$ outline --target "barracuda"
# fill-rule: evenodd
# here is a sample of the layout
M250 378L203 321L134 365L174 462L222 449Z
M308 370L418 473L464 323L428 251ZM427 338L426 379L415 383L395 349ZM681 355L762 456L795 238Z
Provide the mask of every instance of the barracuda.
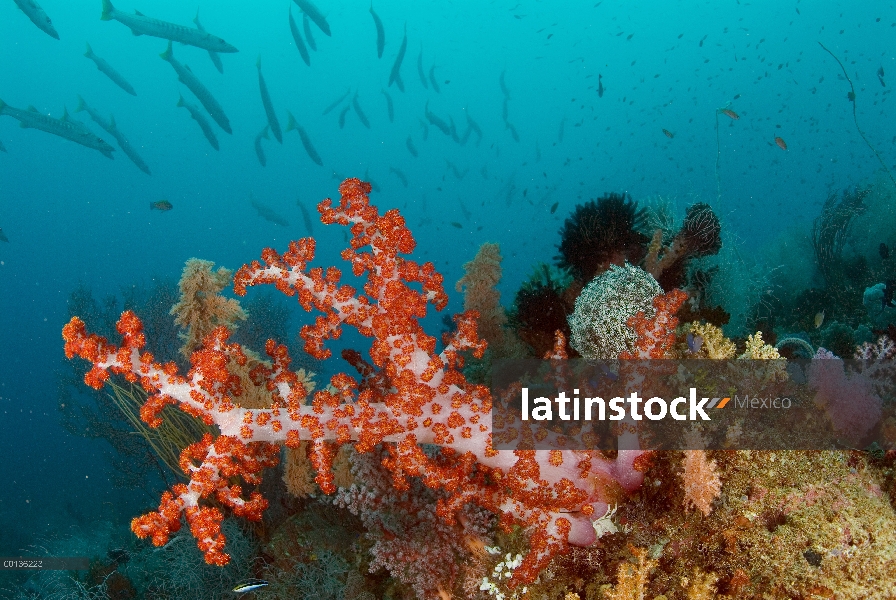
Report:
M228 53L239 52L236 48L221 38L213 35L201 29L188 27L148 17L137 11L133 14L123 12L114 8L110 0L103 0L103 11L100 20L115 20L130 28L135 36L146 35L170 40L220 53Z
M112 154L114 148L89 130L84 124L69 117L67 110L65 110L62 119L57 119L40 113L32 105L25 110L14 108L0 100L0 115L7 115L19 120L22 128L35 128L93 149L97 150L110 159L114 158Z
M232 133L229 121L222 107L207 88L199 80L188 67L175 59L171 42L170 41L166 50L159 56L171 65L177 74L178 78L195 96L219 126L227 133Z

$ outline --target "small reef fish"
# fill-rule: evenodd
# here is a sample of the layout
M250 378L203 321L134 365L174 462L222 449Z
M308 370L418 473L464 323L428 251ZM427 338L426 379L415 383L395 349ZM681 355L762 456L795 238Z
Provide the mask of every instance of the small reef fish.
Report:
M352 102L352 106L356 114L361 122L366 128L370 129L371 127L370 123L366 115L362 109L359 102L358 97L357 91L353 98Z
M303 31L309 48L313 51L317 51L316 43L313 36L310 25L310 22L307 15L303 13Z
M116 9L109 0L103 0L101 20L115 20L130 28L135 36L146 35L170 40L220 53L228 53L239 52L236 48L221 38L197 28L192 28L148 17L137 11L133 14L123 12Z
M892 308L896 307L896 301L894 301L894 296L896 296L896 280L888 279L885 283L884 292L881 300L882 302L882 308Z
M605 90L602 83L602 76L600 73L598 76L598 87L597 92L600 99L603 95Z
M2 228L0 228L0 242L4 242L9 243L9 240L2 230Z
M456 179L462 180L468 172L469 168L465 169L462 171L453 163L445 158L446 165L448 169L452 172Z
M266 125L260 133L255 137L254 146L257 157L262 167L266 167L266 159L261 143L261 139L270 139L270 136L268 134L270 127L269 125Z
M703 340L702 336L696 335L696 336L691 333L687 333L686 340L688 347L688 351L693 354L699 353L701 348L703 344Z
M886 84L884 80L884 70L882 66L881 66L877 72L877 74L879 81L883 87L886 87Z
M508 122L505 123L506 128L510 131L513 138L515 142L519 142L520 138L516 128L512 123Z
M280 125L276 115L268 89L261 70L261 57L259 56L256 64L258 72L258 78L261 98L270 129L278 143L282 143L282 134Z
M75 112L86 111L92 120L116 139L119 146L126 156L142 171L148 175L152 175L151 171L142 158L130 143L126 136L118 129L114 118L111 114L109 120L104 119L98 112L87 104L79 94L78 103Z
M406 141L406 147L413 157L418 157L418 152L414 144L410 135L409 135Z
M780 137L775 136L774 140L775 144L783 150L787 150L788 148L786 142Z
M508 88L506 84L506 69L501 72L499 76L499 86L505 99L510 99L511 95Z
M432 87L435 92L440 93L440 89L437 80L435 76L434 71L436 67L434 64L430 69L429 73L429 77Z
M663 128L662 131L664 135L670 139L674 138L675 134L672 132L668 130Z
M550 210L550 214L555 214L556 211L559 205L559 201L557 201L551 206Z
M463 229L463 225L461 223L454 221L453 221L449 224L456 228L461 229Z
M123 90L136 97L136 92L129 82L126 81L123 76L116 71L107 61L101 58L94 53L89 43L87 43L86 49L84 56L88 58L95 63L99 71L105 75Z
M219 150L219 144L213 129L203 113L194 105L184 100L180 95L176 106L186 108L190 115L197 123L205 136L211 145L215 150Z
M399 169L395 167L390 167L390 172L396 175L401 181L404 187L408 188L408 180L405 174Z
M172 44L170 40L167 49L159 56L172 66L181 82L189 89L219 126L227 133L232 133L229 121L221 106L211 93L199 80L186 65L181 64L174 56Z
M351 92L351 87L347 91L337 99L327 106L327 108L323 111L322 115L326 115L333 110L338 106L348 97Z
M218 53L212 50L207 50L208 54L212 62L220 74L223 74L223 64ZM199 19L199 13L198 8L196 15L193 21L199 31L206 32Z
M108 158L114 159L112 152L116 149L94 134L81 122L71 118L65 108L63 118L57 119L40 113L33 106L29 106L26 110L18 109L8 105L0 99L0 115L8 115L19 121L22 128L34 128L74 142L98 151Z
M397 55L392 67L389 78L387 87L391 87L394 82L400 91L404 92L404 85L400 75L400 70L407 47L407 38L406 25L405 23L403 40L400 47Z
M289 221L280 215L268 206L255 200L251 192L249 195L251 205L257 212L259 216L268 221L280 226L287 227L290 225Z
M299 135L305 150L311 160L320 166L323 165L322 159L314 147L309 136L302 126L298 124L291 112L287 111L288 117L288 123L286 131L296 130Z
M14 0L16 4L32 22L37 27L55 39L60 39L58 34L53 25L51 20L38 3L33 0Z
M424 88L424 89L428 89L428 84L425 72L423 66L423 56L422 43L418 57L417 65L418 75Z
M825 311L821 311L815 314L814 321L814 325L816 329L820 328L824 321L825 315Z
M351 105L346 105L340 113L338 119L339 129L343 129L345 125L346 116L348 112L351 108Z
M165 200L159 200L161 201L151 202L149 205L151 210L168 211L173 209L173 205L169 201Z
M477 134L477 148L482 141L483 135L482 131L480 127L469 115L469 113L465 113L467 119L468 129Z
M291 12L291 4L289 7L289 27L297 49L306 65L310 67L310 56L297 25Z
M294 0L299 7L321 30L326 36L331 36L331 31L326 19L316 6L308 0Z
M303 220L306 228L309 235L313 235L313 222L311 218L308 210L298 197L296 203L300 210L302 214Z
M0 152L7 152L6 148L5 147L2 142L1 140L0 143Z
M882 242L879 246L879 253L882 260L887 260L890 256L890 250L887 244Z
M387 110L388 116L390 122L394 122L394 111L393 102L389 94L388 94L384 88L381 92L385 97L387 106Z
M374 10L371 2L369 11L373 19L376 30L377 37L376 38L376 45L378 58L382 58L385 44L385 34L383 25L381 20Z
M241 594L253 591L269 585L269 582L259 579L250 579L234 587L232 591L235 593Z
M437 115L431 112L428 107L428 100L425 104L424 114L428 122L442 131L445 135L450 136L451 134L451 129L450 125Z
M719 109L719 113L724 115L727 116L733 120L738 120L741 118L740 117L737 113L732 110L725 108L723 109Z

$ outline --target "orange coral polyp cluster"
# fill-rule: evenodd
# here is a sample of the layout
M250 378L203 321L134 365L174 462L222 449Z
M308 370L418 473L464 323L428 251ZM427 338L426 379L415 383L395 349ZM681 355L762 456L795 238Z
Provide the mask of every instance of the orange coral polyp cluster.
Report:
M469 383L461 372L464 351L481 359L487 344L477 336L477 312L469 311L455 317L456 331L445 336L443 352L436 353L436 342L419 324L429 304L440 310L448 304L442 277L431 263L418 263L398 256L412 251L416 243L399 212L392 209L381 216L369 202L370 185L351 178L340 186L341 199L336 206L329 198L318 205L322 223L351 225L351 247L341 253L355 275L367 277L362 294L340 282L339 268L307 268L315 256L315 241L309 237L291 243L283 255L265 248L261 260L242 267L234 277L234 291L242 296L250 285L271 284L286 295L296 297L303 308L321 312L315 322L301 329L306 351L321 360L331 356L325 341L338 338L346 324L372 339L369 364L354 350L342 354L360 372L359 381L342 373L331 378L331 389L316 392L310 405L305 403L307 392L290 368L287 348L270 341L265 347L273 365L253 367L250 376L255 385L264 385L272 395L271 408L250 410L237 406L232 399L242 393L240 378L229 369L248 360L239 345L228 343L228 329L216 327L191 356L192 369L182 378L173 364L157 364L151 355L138 353L145 341L139 318L127 311L118 323L123 339L120 349L87 331L82 320L74 318L62 329L67 357L80 356L94 364L84 381L99 389L111 372L138 378L149 394L140 417L154 427L161 422L161 411L169 403L221 430L215 439L210 434L183 451L181 466L190 479L189 485L177 485L163 495L158 510L133 520L132 531L162 546L179 527L182 514L210 564L227 563L221 526L223 512L207 504L214 499L240 516L258 520L267 503L256 491L247 492L237 481L257 486L263 470L277 464L280 442L297 449L303 440L311 440L308 451L322 491L334 491L332 466L337 444L353 440L356 451L366 453L382 442L391 442L386 466L392 470L395 486L408 490L407 475L421 476L426 485L449 492L436 506L437 514L453 523L455 512L472 502L501 515L502 526L532 526L532 550L508 584L512 586L533 580L554 554L565 551L570 533L594 532L589 521L607 506L589 483L592 469L606 475L620 464L596 455L586 460L568 450L537 454L533 451L499 452L491 445L491 396L487 388ZM680 297L673 293L658 305L653 327L643 318L634 325L656 344L656 329L674 328L673 307ZM442 454L433 458L421 450L420 443L442 445ZM553 356L565 358L565 340L558 336Z

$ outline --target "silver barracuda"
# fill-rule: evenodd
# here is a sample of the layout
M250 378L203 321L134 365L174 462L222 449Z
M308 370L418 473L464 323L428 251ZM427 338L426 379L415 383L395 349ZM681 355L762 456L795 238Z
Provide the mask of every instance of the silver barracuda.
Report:
M65 110L62 118L58 119L40 113L32 105L25 110L15 108L8 105L0 99L0 115L7 115L19 120L22 128L34 128L77 143L100 152L112 160L114 148L89 130L84 124L69 117L67 110Z
M129 82L126 81L123 76L119 73L105 60L94 53L88 42L84 56L88 58L95 63L99 71L105 75L123 90L132 95L137 96L136 92Z
M232 133L229 121L221 106L208 89L199 80L186 65L181 64L173 55L172 43L169 41L167 49L159 56L173 67L180 81L193 93L210 115L221 128L228 133Z
M221 38L213 35L201 29L188 27L145 16L137 10L134 14L126 13L115 8L109 0L102 0L103 7L101 20L116 20L128 27L135 36L146 35L170 40L220 53L228 53L239 52L236 48Z
M288 124L286 128L286 133L292 130L296 130L299 135L305 150L311 160L322 167L323 164L322 159L316 150L310 138L307 133L301 125L299 125L291 113L287 110L288 120Z
M79 94L78 103L75 112L80 112L85 111L93 121L115 138L119 146L125 155L142 171L148 175L152 174L149 168L130 143L126 137L117 127L114 116L110 115L109 121L101 116L98 111L88 105Z
M308 16L321 30L324 33L328 36L331 36L331 32L325 17L315 5L309 0L294 0L304 14Z
M223 65L220 57L216 51L208 50L209 57L218 71L223 75ZM200 22L198 8L197 13L193 21L197 29L203 32L206 31Z
M182 96L180 96L176 106L183 107L187 109L191 116L197 123L203 132L205 136L214 149L218 150L219 146L218 141L210 124L198 107L184 100Z
M282 134L280 125L276 115L268 89L264 78L262 74L261 65L261 57L259 56L256 64L258 72L258 78L261 98L270 129L278 143L282 143Z
M52 37L58 40L59 36L50 19L38 3L33 0L14 0L16 4L37 27Z

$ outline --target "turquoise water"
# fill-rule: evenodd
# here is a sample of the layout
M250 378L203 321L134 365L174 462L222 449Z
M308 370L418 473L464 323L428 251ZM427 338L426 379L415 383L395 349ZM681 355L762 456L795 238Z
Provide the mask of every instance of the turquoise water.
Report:
M41 534L102 517L125 522L148 505L149 496L112 486L108 444L68 434L59 424L56 373L64 368L60 334L70 293L83 283L99 299L128 287L177 277L187 258L198 257L233 268L258 258L263 247L285 248L288 241L308 234L297 201L310 210L349 176L375 181L374 204L401 209L418 241L418 257L435 262L450 290L482 241L500 242L505 260L501 290L507 304L534 262L553 259L562 223L577 203L616 190L640 199L658 195L709 202L747 253L793 226L808 227L829 192L874 179L882 166L855 130L848 80L820 42L842 61L855 87L858 123L891 169L896 132L889 95L896 78L892 49L896 15L886 2L586 2L582 3L378 2L373 6L385 25L385 52L377 59L374 25L366 2L319 1L333 32L330 38L311 25L317 48L306 67L293 43L284 2L206 2L198 5L203 26L240 50L221 55L224 73L218 73L204 49L175 44L174 51L220 102L233 128L229 135L212 122L221 150L213 150L187 112L175 106L179 95L198 104L159 55L167 45L161 39L134 35L120 22L100 20L100 2L42 0L61 40L39 31L11 1L0 6L0 98L11 106L60 117L64 109L109 143L113 139L76 108L78 94L103 115L111 114L153 173L146 176L118 149L111 161L96 151L0 117L0 227L10 242L0 242L0 447L6 467L0 502L0 555L13 555ZM283 144L263 139L267 165L261 167L252 142L266 124L255 67L258 56L282 128L290 111L307 131L324 164L312 163L295 131L284 132ZM116 2L116 8L191 26L197 5L162 0L150 3ZM344 232L314 223L320 265L338 264ZM126 94L83 56L86 42L136 89L136 97ZM426 119L427 110L465 131L468 114L482 129L462 146ZM401 70L405 91L386 85L406 25L408 44ZM250 194L290 223L284 227L262 218L250 204ZM350 108L340 129L339 115L354 95L371 123L368 130ZM420 50L425 73L432 71L441 91L421 82L417 67ZM170 211L149 210L149 204L165 199L174 206ZM394 102L395 122L389 122L383 89ZM350 89L349 97L326 116L322 111ZM461 296L452 292L449 312L461 310ZM738 113L737 121L716 112L723 107ZM306 316L294 313L290 336ZM420 155L414 158L406 147L409 136ZM407 175L406 187L392 169Z

